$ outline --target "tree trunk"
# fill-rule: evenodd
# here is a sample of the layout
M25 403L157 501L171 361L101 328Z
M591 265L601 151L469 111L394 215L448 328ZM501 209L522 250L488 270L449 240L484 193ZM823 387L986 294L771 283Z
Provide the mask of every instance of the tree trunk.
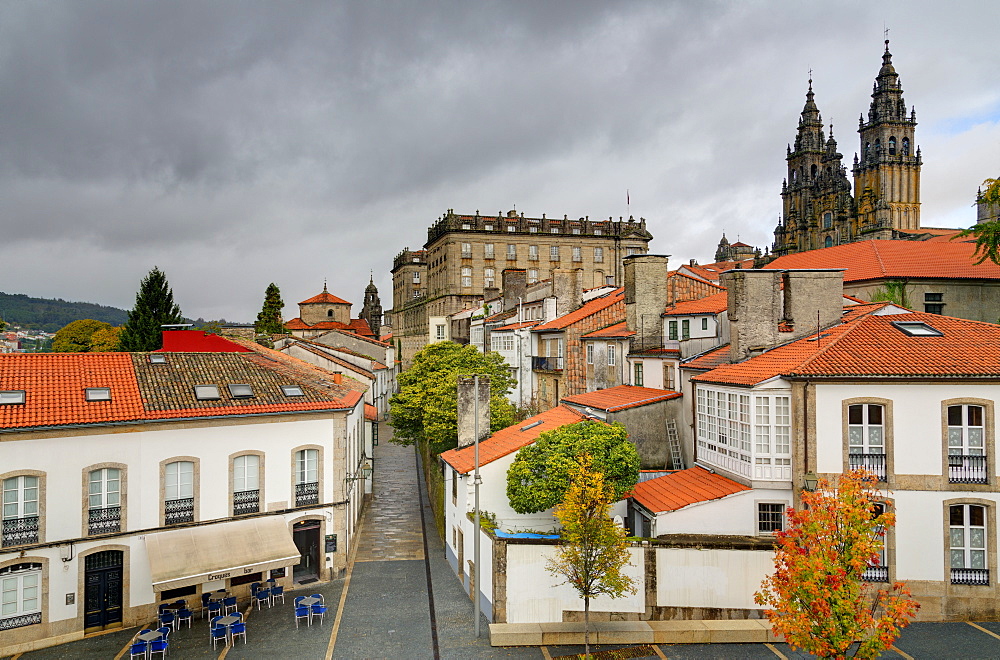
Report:
M585 658L588 660L590 659L589 647L589 596L585 596Z

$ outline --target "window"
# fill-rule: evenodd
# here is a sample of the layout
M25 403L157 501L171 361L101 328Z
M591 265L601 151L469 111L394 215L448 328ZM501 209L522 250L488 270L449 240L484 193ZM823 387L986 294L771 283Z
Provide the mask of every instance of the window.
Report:
M984 431L984 407L977 405L964 405L952 405L947 407L948 440L948 461L949 483L988 483L987 462Z
M538 245L529 245L529 254L528 259L532 261L538 261Z
M486 243L484 246L484 259L494 259L494 243Z
M529 269L528 274L528 284L533 284L538 282L538 269Z
M295 506L313 505L319 503L318 464L318 449L305 449L296 452L295 457Z
M12 390L10 391L0 391L0 405L13 405L24 404L26 399L24 390Z
M121 532L121 471L116 468L103 468L90 471L88 481L88 535Z
M194 390L195 396L197 400L217 400L222 399L217 385L195 385Z
M190 461L175 461L165 465L164 472L164 524L168 525L194 521L194 464Z
M634 247L628 247L626 250L626 256L630 256L639 254L643 254L640 248Z
M494 229L494 225L490 223L488 223L484 225L484 229L487 231L493 231Z
M457 470L452 469L452 501L453 505L457 505L458 483L458 474Z
M826 212L823 216L823 228L828 229L832 228L832 212Z
M949 535L951 582L955 584L981 585L986 586L990 584L986 547L986 510L984 506L968 504L959 504L949 506Z
M681 321L681 339L685 340L690 338L690 320L686 319Z
M924 293L924 310L926 313L943 314L944 308L942 293Z
M942 332L922 322L901 322L895 321L891 324L904 333L910 336L943 336Z
M472 287L472 267L461 267L461 287Z
M638 386L643 386L643 365L640 361L634 364L634 372L633 385Z
M507 227L507 231L510 232L515 232L517 228L516 225L508 225Z
M603 230L599 228L595 228L592 233L596 236L604 235L603 234Z
M703 317L701 320L701 330L704 330L702 331L708 330L708 317Z
M608 366L615 366L616 362L616 348L615 344L609 343L607 346Z
M39 477L26 475L4 478L2 487L2 547L39 542L39 494L40 490Z
M517 254L516 251L516 244L507 244L507 259L516 259Z
M0 630L7 630L18 627L41 623L41 589L42 565L38 563L22 563L0 568Z
M514 350L514 336L509 333L495 333L491 335L491 342L492 350L497 351L507 351L509 352Z
M663 388L667 390L674 390L674 368L669 364L663 364Z
M856 404L848 406L848 469L863 468L876 474L881 481L886 481L886 457L884 423L884 406L875 404Z
M300 397L305 395L301 387L297 385L282 385L281 388L282 391L285 396L294 397Z
M675 320L670 320L668 323L668 338L671 340L678 340L678 322Z
M435 324L435 339L442 342L445 338L445 324Z
M594 250L594 262L598 263L602 263L604 255L603 254L603 248L597 246Z
M484 286L489 287L493 287L495 282L495 272L493 268L484 268Z
M594 364L594 345L591 343L586 343L586 360L587 364Z
M470 341L474 346L479 347L483 346L484 334L484 330L482 326L478 326L471 329L470 334Z
M758 503L758 512L757 529L759 534L771 534L782 531L783 527L783 513L784 505L780 503L763 503Z
M886 531L884 525L878 524L874 530L874 534L881 538L882 545L880 547L876 558L872 560L862 574L862 580L866 582L889 582L888 567L886 560ZM876 503L872 505L872 516L873 520L878 520L885 511L886 507L884 503Z
M571 231L572 235L580 235L582 230L578 227L573 227ZM553 231L553 233L558 233L555 231Z
M259 465L260 459L258 455L249 454L235 457L233 461L233 516L260 512Z
M227 387L232 398L252 398L254 395L252 387L248 384L228 384Z
M461 243L461 258L472 258L472 248L470 243Z
M414 284L419 284L420 282L420 272L416 271L414 272L413 273L413 278L412 280Z
M910 142L908 138L904 137L902 140L902 155L908 156L910 152Z
M889 155L896 155L896 139L894 136L890 136L888 143L888 151Z
M827 236L824 241L824 247L828 248L833 246L833 240L832 236Z
M538 233L538 227L536 226L529 226L529 233Z
M575 262L582 262L582 248L578 247L572 247L572 260Z
M111 389L107 387L97 387L93 388L85 388L85 400L89 402L92 401L111 401Z
M550 246L550 260L554 261L558 261L560 259L559 252L559 246L555 245Z
M471 223L462 223L461 228L464 230L471 230Z
M605 279L605 285L610 286L614 286L614 276L612 275L608 275Z
M151 364L167 364L166 355L162 354L150 354L148 357L148 362Z

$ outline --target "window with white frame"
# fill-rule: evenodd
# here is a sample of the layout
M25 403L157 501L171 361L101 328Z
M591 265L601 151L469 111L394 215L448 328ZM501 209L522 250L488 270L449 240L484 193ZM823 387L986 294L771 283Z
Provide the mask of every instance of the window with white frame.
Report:
M461 258L472 258L472 250L471 243L461 243Z
M538 227L536 226L529 226L529 233L538 233Z
M461 287L472 287L472 267L461 267Z
M528 259L531 261L538 261L538 245L529 245L529 252Z
M884 406L876 404L853 404L848 406L848 469L863 468L876 474L883 481L886 476L884 419L885 413Z
M484 335L484 330L482 326L478 326L471 329L470 334L470 341L473 345L477 347L481 347L483 343Z
M538 269L529 269L528 274L528 284L533 284L538 282Z
M260 493L259 486L259 456L251 454L234 457L233 462L233 515L240 515L259 512Z
M550 248L550 260L557 261L560 259L559 250L559 245L551 245Z
M888 582L888 566L886 562L886 533L885 526L879 522L873 530L874 534L880 542L879 550L874 558L870 561L868 567L862 572L862 579L866 582ZM872 504L872 518L877 521L886 512L886 504L879 502Z
M164 505L165 515L164 524L168 525L194 521L194 464L190 461L176 461L167 464L164 468Z
M582 248L578 247L572 247L572 259L574 262L578 262L582 261Z
M701 320L701 328L704 332L704 330L708 330L708 317L702 317Z
M494 259L494 243L485 243L484 246L484 259Z
M102 468L90 471L88 478L88 534L114 533L121 531L121 470L116 468Z
M594 247L594 261L597 263L602 263L604 259L603 248L601 247Z
M39 507L40 479L36 476L22 475L4 479L2 486L2 546L4 547L29 543L37 543L39 539Z
M516 244L507 244L507 259L516 259Z
M593 343L588 342L586 345L586 360L587 364L594 364L594 347Z
M445 324L435 324L435 339L439 341L443 341L446 337L445 328Z
M616 362L616 346L612 343L608 343L607 347L608 363L609 366L615 366Z
M295 501L297 506L317 504L319 500L318 476L319 454L318 449L306 449L295 452Z
M782 531L783 527L783 517L785 505L782 503L775 503L759 502L757 505L757 530L759 534L771 534Z
M497 351L507 351L509 352L514 350L514 338L512 334L508 332L502 333L493 333L491 336L491 340L492 350Z
M947 407L948 425L948 440L949 454L973 456L983 456L985 448L984 441L984 410L982 406L974 405L953 405Z
M484 268L484 285L487 287L493 287L495 282L495 270L492 268Z
M412 280L414 284L419 284L420 282L420 272L418 271L414 271Z
M782 395L754 395L698 387L696 399L697 436L700 456L709 462L749 478L783 480L790 479L790 397ZM750 409L751 402L754 407L752 425ZM751 432L754 440L751 447Z
M0 568L0 631L41 623L41 599L42 567L41 563L20 563Z
M966 504L958 504L949 506L949 534L951 582L955 584L990 585L987 553L986 507L980 505Z

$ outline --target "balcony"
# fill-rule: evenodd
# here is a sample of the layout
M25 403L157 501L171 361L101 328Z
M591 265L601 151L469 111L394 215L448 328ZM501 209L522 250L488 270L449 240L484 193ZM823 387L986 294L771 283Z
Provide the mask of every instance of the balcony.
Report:
M165 500L164 511L165 511L164 520L165 525L179 524L194 521L194 502L193 498L181 498L183 499Z
M986 456L980 455L968 455L948 454L948 474L950 483L983 484L988 484L987 465Z
M111 533L116 533L121 531L121 506L115 506L113 507L97 508L88 510L88 535L95 535Z
M319 500L318 482L308 482L304 483L296 484L295 489L295 506L306 506L318 504Z
M532 369L538 371L542 371L559 372L563 371L564 359L563 357L552 357L532 356Z
M886 455L881 453L876 454L866 453L849 453L848 458L849 466L849 470L864 469L876 475L879 481L886 482Z
M989 569L961 568L951 568L951 584L959 584L979 586L987 586L990 584Z
M4 519L2 522L2 547L21 545L39 542L39 516L28 516L30 517Z
M869 583L876 582L886 583L889 581L888 572L888 567L880 565L870 565L862 572L862 580Z
M235 516L256 513L260 511L259 500L259 489L234 492L233 497L233 515Z

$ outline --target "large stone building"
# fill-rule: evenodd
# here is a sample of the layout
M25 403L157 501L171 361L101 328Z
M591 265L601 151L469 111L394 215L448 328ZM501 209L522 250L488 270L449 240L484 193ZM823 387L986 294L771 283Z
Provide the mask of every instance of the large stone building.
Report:
M814 97L811 78L794 143L787 148L787 177L782 185L783 208L772 251L776 256L869 239L911 239L920 234L920 183L921 155L914 138L916 119L915 109L907 110L899 78L892 63L887 39L882 64L875 81L867 117L859 119L860 155L855 155L852 169L854 177L853 191L830 125L829 138L824 135L824 124Z
M646 253L652 236L646 229L644 219L593 221L588 217L576 219L530 218L512 211L494 216L460 215L450 210L428 230L428 238L423 250L415 251L406 248L396 256L393 266L393 335L401 347L404 367L415 352L430 342L430 318L439 319L480 303L484 297L499 295L500 276L504 269L525 269L528 285L550 278L555 269L579 270L582 288L619 284L623 277L623 260L626 256Z

